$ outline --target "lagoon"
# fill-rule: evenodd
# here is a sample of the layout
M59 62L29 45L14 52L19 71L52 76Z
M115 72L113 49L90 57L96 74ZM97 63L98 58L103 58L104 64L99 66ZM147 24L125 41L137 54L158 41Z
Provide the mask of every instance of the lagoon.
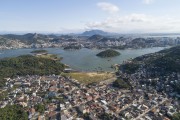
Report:
M121 55L116 57L110 58L101 58L96 56L96 54L104 50L94 49L88 49L84 48L79 50L64 50L61 48L43 48L46 50L50 53L52 54L56 54L61 57L63 57L64 58L60 61L63 63L68 65L73 69L80 71L95 71L99 70L108 71L113 71L113 68L112 70L111 65L117 64L121 64L122 62L131 58L134 58L145 54L157 52L161 50L165 49L165 47L155 47L151 48L135 49L117 50L117 51L121 53ZM31 54L30 52L34 50L35 49L15 49L11 50L0 50L0 58L13 57L14 57L27 54Z

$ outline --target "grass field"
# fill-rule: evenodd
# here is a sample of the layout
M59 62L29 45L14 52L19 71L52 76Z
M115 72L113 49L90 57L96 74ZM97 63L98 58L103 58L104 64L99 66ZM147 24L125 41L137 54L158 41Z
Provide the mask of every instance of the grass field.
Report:
M78 80L80 83L88 84L96 82L100 82L101 81L106 80L115 76L113 73L101 72L102 73L92 72L87 73L83 72L77 72L75 73L62 73L61 75L69 77L67 76L69 76L74 79Z

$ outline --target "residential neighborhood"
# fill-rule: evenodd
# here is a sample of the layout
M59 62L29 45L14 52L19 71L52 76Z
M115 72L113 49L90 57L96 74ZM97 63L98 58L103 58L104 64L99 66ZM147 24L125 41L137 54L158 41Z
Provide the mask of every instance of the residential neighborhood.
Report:
M23 106L25 110L29 113L29 120L43 120L47 119L54 120L84 120L88 119L95 120L101 120L105 119L104 116L107 116L114 120L124 120L128 119L135 120L151 120L160 119L169 120L174 113L179 111L179 105L178 101L170 98L165 94L160 94L155 91L157 90L151 90L147 91L143 89L137 88L130 90L115 88L112 85L112 83L100 83L85 85L80 83L76 80L66 77L56 75L44 76L39 76L35 75L33 76L18 77L13 79L6 78L6 86L1 88L1 92L8 91L7 96L0 101L0 107L3 108L7 105L11 105L16 104ZM35 110L35 106L41 103L44 107L44 109L41 113Z
M180 0L0 0L0 120L180 120L180 13Z
M95 34L91 36L73 35L51 35L32 33L27 33L29 34L19 35L21 36L15 35L0 35L0 50L9 49L30 48L64 48L73 49L90 48L90 49L94 48L101 49L105 48L124 49L130 49L128 48L135 49L146 48L159 47L172 46L180 44L180 37L176 37L172 36L164 37L153 36L143 35L136 36L128 35L120 35L116 36L112 35L110 36L106 36Z

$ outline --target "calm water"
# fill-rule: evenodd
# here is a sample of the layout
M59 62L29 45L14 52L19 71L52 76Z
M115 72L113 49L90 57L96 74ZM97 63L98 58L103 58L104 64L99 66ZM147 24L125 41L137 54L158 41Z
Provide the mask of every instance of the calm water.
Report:
M153 48L137 49L118 50L121 54L120 56L109 59L110 58L100 58L95 55L103 50L92 49L94 50L84 48L80 50L72 50L74 51L69 50L65 50L58 48L46 48L47 51L52 54L56 54L63 58L62 63L64 63L70 65L70 67L76 70L83 71L95 71L99 70L112 71L111 65L115 64L119 64L123 62L125 60L146 54L151 53L153 53L166 48L163 47L157 47ZM11 57L15 57L21 55L27 54L31 54L30 52L34 50L35 49L18 49L16 50L0 50L0 58Z

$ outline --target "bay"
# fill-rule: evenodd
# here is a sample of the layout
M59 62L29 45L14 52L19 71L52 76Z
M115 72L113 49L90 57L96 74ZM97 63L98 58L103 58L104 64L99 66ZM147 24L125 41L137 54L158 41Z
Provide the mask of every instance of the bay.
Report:
M73 69L80 71L95 71L99 70L108 71L113 71L113 69L111 67L112 65L117 64L121 64L122 62L131 58L134 58L145 54L157 52L161 50L165 49L165 47L155 47L151 48L135 49L118 50L121 54L121 55L116 57L110 58L100 58L95 55L103 50L95 49L88 49L84 48L79 50L64 50L60 48L43 48L49 52L47 53L56 54L61 57L63 57L64 58L60 61L63 63L68 65ZM0 58L14 57L27 54L31 54L31 51L35 50L33 49L14 49L12 50L0 50Z

